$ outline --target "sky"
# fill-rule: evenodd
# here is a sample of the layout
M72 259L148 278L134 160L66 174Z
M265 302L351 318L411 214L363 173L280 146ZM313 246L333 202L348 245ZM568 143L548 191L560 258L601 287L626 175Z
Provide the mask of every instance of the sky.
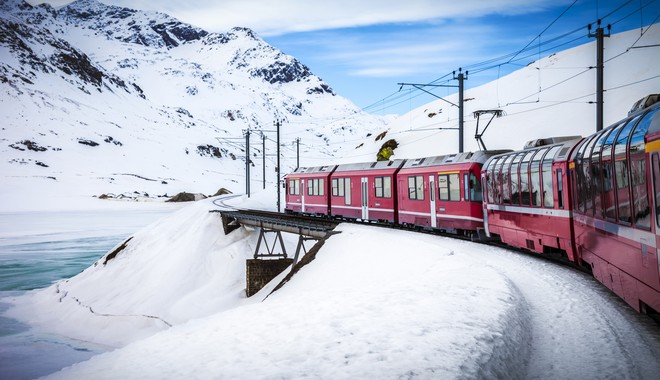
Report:
M251 28L267 42L298 59L329 84L335 91L371 113L386 114L392 113L403 114L418 106L433 100L434 96L402 83L457 85L452 72L462 68L468 71L467 89L496 79L549 54L592 41L586 25L601 19L612 26L611 33L617 33L656 23L660 14L660 0L494 0L490 1L468 0L457 2L442 0L409 0L405 2L390 0L342 0L324 1L290 0L270 1L258 0L175 0L164 2L141 0L101 0L105 3L139 9L160 11L211 32L223 32L235 26ZM426 87L428 91L442 97L457 92L456 87ZM55 7L71 1L51 0Z

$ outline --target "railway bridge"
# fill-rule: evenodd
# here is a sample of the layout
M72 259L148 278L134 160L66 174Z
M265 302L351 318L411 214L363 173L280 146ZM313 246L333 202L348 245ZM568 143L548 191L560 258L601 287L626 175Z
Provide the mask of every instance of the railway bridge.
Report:
M335 233L334 228L340 223L337 221L325 220L309 217L257 210L211 210L221 214L224 233L228 234L241 226L249 226L260 229L259 236L253 258L246 261L246 293L248 297L254 295L275 277L291 265L292 269L289 277L307 262L312 260L316 252L324 243L327 238ZM291 233L299 235L298 242L293 258L289 257L282 238L282 232ZM298 265L301 251L311 254L306 262L302 262ZM308 250L304 244L309 241L315 241L314 245ZM270 245L267 236L274 236ZM289 281L287 276L282 283Z

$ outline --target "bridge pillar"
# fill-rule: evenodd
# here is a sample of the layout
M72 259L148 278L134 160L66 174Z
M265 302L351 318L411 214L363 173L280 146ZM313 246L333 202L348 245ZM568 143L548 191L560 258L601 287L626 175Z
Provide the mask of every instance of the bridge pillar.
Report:
M293 259L287 258L270 260L258 259L250 259L246 260L246 294L248 298L255 294L274 278L291 265L293 264Z

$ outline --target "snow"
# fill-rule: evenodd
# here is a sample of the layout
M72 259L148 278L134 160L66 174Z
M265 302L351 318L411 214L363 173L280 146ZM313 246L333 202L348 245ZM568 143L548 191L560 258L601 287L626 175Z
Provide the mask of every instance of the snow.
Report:
M288 269L250 299L245 296L245 262L253 253L259 232L245 227L224 236L219 214L208 211L231 207L275 209L274 156L267 156L267 190L245 197L240 143L221 138L240 136L240 130L255 125L267 129L284 108L305 100L304 115L287 115L283 132L283 174L293 167L295 152L286 142L303 136L302 165L372 161L382 142L363 137L380 126L400 143L394 158L429 156L456 152L455 132L423 129L456 126L456 110L437 100L384 126L385 119L362 114L345 99L327 94L301 97L308 83L269 86L247 76L247 69L269 64L278 53L258 40L241 36L224 47L198 41L167 50L110 40L91 25L79 27L46 18L25 42L43 55L52 53L40 25L85 52L101 69L142 86L149 100L111 86L85 95L77 86L88 86L71 77L39 73L31 85L3 86L2 108L0 212L0 243L39 242L125 231L132 211L149 212L170 208L177 211L133 233L113 259L105 260L121 243L79 274L42 289L8 295L0 301L3 329L0 350L3 377L20 378L45 375L72 363L81 362L51 374L49 378L215 378L238 379L311 378L581 378L654 379L660 371L660 333L656 324L638 313L588 275L527 254L430 235L342 223L313 260L280 289L271 293ZM503 108L509 116L494 121L484 139L489 148L520 148L525 140L563 134L589 134L594 130L593 75L577 73L595 64L593 42L543 59L493 83L466 90L466 128L475 128L470 113L478 109ZM611 36L606 42L606 125L623 117L632 103L660 86L656 50L627 48L658 43L658 23L640 39L638 30ZM157 196L184 190L211 194L223 186L237 193L186 205L164 205ZM240 159L202 157L194 152L197 144L217 144ZM28 138L49 149L43 152L23 151L7 147ZM9 48L1 46L0 63L16 72L20 64ZM78 144L79 137L102 141L109 135L124 145L104 143L95 148ZM252 189L260 188L261 160L254 156ZM230 124L223 111L249 109L250 113ZM126 194L136 201L99 200L100 193ZM243 71L227 62L239 55L249 67ZM292 253L298 237L284 234L285 244ZM80 216L90 210L105 216L102 222ZM78 221L76 228L62 229L66 216ZM183 93L188 86L197 87L198 96ZM166 15L141 15L167 21ZM48 169L34 164L37 160L49 164ZM193 118L176 111L185 107ZM466 139L466 151L476 146ZM6 13L13 20L25 16ZM269 139L267 152L275 151Z
M546 378L550 372L553 378L653 378L659 369L660 333L649 317L641 316L587 274L528 254L431 235L359 225L341 224L312 261L276 292L270 293L288 270L251 298L245 298L244 261L252 256L259 231L243 227L224 236L219 214L208 211L228 207L273 208L269 192L261 192L249 200L243 196L227 196L195 202L135 233L125 249L103 266L104 257L75 277L45 288L1 300L13 304L3 315L31 325L32 330L82 342L107 351L53 374L47 378L135 379L140 378L253 378ZM292 251L297 237L285 234L285 244Z

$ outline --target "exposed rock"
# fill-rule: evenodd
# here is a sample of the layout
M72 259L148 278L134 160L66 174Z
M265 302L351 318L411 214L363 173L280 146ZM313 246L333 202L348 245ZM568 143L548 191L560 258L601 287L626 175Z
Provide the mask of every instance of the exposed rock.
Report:
M250 72L253 76L260 77L272 84L278 84L287 83L295 81L299 81L312 75L313 75L307 66L292 58L292 62L288 63L280 61L276 61L266 67L251 70Z
M120 141L116 140L111 136L108 136L103 140L107 143L112 143L116 145L121 146L123 145Z
M205 145L207 146L201 145L197 146L197 152L200 156L204 156L207 155L213 157L220 158L222 157L220 148L214 146L209 144Z
M133 237L133 235L126 240L119 246L114 250L107 255L104 260L103 265L105 265L111 260L115 258L121 251L125 249L127 245Z
M29 150L37 152L42 152L47 150L47 148L41 146L34 142L30 140L22 140L24 141L17 142L14 144L9 145L9 147L22 151ZM23 147L20 146L22 145Z
M100 144L96 142L91 140L85 139L78 139L78 143L85 145L92 146L92 147L97 146Z
M228 194L232 194L233 193L225 188L221 188L213 195L214 197L216 196Z
M195 193L181 192L166 201L167 202L185 202L196 201L207 198L204 194L199 193Z

